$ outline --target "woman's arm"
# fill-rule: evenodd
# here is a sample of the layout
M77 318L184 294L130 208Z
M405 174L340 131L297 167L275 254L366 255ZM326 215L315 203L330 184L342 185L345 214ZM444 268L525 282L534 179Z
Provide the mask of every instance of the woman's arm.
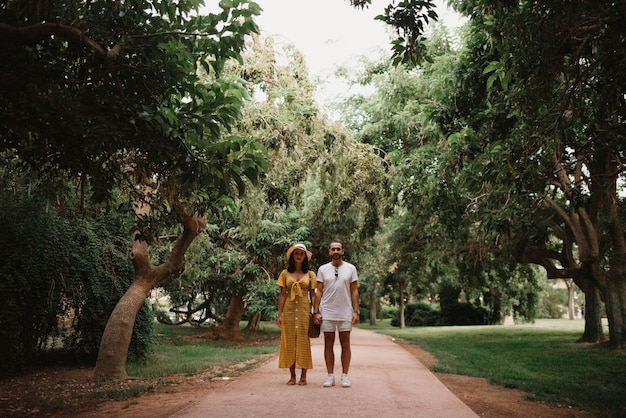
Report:
M282 315L286 298L286 288L281 286L280 295L279 294L278 305L278 310L277 323L279 327L282 327Z
M315 316L314 320L316 324L320 324L322 320L322 316L319 312L319 306L322 298L324 285L323 286L323 282L317 282L317 288L315 292L315 297L313 305L313 311Z

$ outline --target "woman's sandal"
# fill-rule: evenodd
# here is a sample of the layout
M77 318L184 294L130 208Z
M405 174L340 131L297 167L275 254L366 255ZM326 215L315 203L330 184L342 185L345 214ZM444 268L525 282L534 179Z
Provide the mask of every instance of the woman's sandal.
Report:
M307 385L307 383L306 378L301 378L299 382L298 381L298 385L305 386L303 385Z
M296 383L296 382L295 378L291 378L287 383L287 385L295 385Z

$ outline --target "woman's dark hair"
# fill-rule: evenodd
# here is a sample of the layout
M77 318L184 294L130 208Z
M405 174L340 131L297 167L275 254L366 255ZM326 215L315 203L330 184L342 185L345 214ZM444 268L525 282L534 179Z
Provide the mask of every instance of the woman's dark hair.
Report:
M294 253L292 252L289 259L288 264L287 270L290 274L291 273L295 272L295 268ZM303 261L302 264L302 270L304 273L308 273L309 267L309 261L307 256L306 253Z

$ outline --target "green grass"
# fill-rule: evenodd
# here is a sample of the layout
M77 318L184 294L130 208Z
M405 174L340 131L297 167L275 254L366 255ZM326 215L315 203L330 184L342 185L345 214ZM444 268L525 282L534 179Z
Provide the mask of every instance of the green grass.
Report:
M222 375L220 371L241 363L253 360L262 355L277 352L279 347L275 340L280 337L280 329L274 325L262 323L260 331L252 332L242 330L244 341L239 342L219 341L202 338L203 334L209 332L208 328L200 327L156 325L156 343L151 354L145 363L127 363L127 371L129 375L140 377L157 377L180 373L193 374L210 370L216 370L216 376Z
M580 343L576 342L583 332L584 324L583 320L540 320L535 324L510 326L420 327L401 330L388 325L389 321L385 321L375 327L364 325L360 327L409 341L421 347L435 356L439 363L432 371L487 378L493 384L520 389L528 393L531 399L580 407L606 417L626 417L626 352L611 350L602 345Z

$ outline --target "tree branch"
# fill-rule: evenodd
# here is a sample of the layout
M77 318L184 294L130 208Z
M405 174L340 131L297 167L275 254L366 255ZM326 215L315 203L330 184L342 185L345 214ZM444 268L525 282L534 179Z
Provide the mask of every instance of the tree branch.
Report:
M90 38L85 36L82 30L78 28L58 23L39 23L27 26L19 27L9 25L4 23L0 23L0 51L14 49L20 46L53 36L57 36L70 42L81 44L103 57L107 58L107 51L96 42Z
M54 36L72 43L82 45L88 49L103 58L106 67L109 73L115 80L119 97L123 97L123 88L115 72L111 62L117 59L124 46L118 43L108 51L92 39L84 35L84 32L79 28L58 23L45 23L37 23L32 25L19 27L9 25L4 23L0 23L0 53L18 48L23 45L28 44Z

